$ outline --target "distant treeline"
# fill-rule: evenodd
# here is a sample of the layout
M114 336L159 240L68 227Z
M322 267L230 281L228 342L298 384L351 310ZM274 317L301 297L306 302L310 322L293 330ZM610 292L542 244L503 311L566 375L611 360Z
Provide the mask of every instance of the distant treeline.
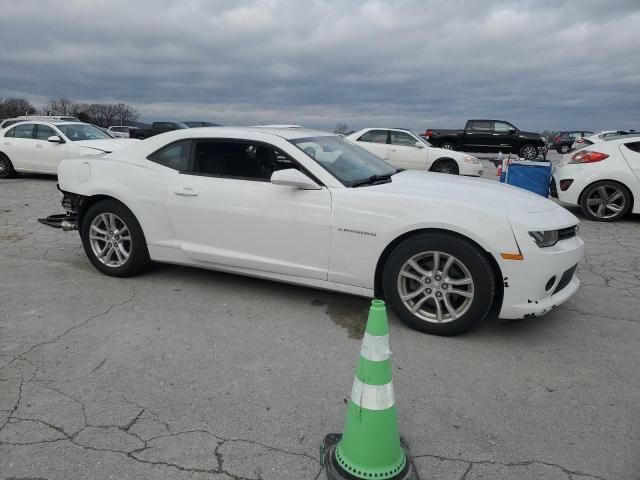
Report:
M139 113L131 106L122 102L116 103L89 103L75 102L63 98L51 101L49 105L39 109L35 108L28 100L19 98L0 99L0 118L10 118L25 115L54 115L73 116L84 122L92 123L104 127L129 123L137 120Z

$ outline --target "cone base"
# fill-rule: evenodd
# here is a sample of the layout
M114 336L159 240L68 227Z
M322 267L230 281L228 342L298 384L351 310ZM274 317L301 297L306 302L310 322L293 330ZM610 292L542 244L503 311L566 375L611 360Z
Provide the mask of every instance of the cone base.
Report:
M321 464L325 467L327 478L329 480L363 480L359 477L354 476L340 467L335 458L335 450L343 435L339 433L333 433L326 436L320 447ZM419 480L412 463L407 445L401 437L401 445L407 458L405 468L390 480Z

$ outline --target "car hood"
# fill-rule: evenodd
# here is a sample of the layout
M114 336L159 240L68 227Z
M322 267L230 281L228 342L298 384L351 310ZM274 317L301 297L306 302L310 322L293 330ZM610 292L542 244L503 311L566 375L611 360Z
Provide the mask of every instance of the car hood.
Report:
M73 142L73 145L103 151L101 152L109 153L131 145L138 144L139 140L134 139L114 138L109 139L87 140Z
M520 188L485 179L469 178L454 175L412 170L406 170L392 176L392 182L368 187L359 187L382 193L414 197L425 200L432 199L436 203L448 202L494 209L509 213L529 213L538 212L561 208L552 201L543 197Z
M541 143L542 144L544 144L544 140L542 138L541 134L533 132L522 131L518 131L517 133L520 138L535 140Z

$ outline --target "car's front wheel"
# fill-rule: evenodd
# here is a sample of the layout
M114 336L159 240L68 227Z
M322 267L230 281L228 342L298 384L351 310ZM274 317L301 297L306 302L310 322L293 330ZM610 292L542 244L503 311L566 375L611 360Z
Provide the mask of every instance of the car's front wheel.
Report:
M469 329L484 319L492 306L496 290L496 282L491 265L482 250L473 243L461 237L446 233L437 232L419 234L407 239L397 246L388 259L383 270L383 287L385 298L396 315L410 327L423 332L438 335L456 335Z
M443 144L442 142L441 148L448 150L456 150L456 145L450 142L444 142Z
M454 160L450 159L439 159L431 166L430 171L434 172L451 174L458 175L459 173L459 168L457 164Z
M0 179L4 179L15 178L16 174L15 170L11 161L4 153L0 153Z
M103 200L91 206L84 215L81 224L80 233L85 251L89 259L98 270L110 276L123 277L132 276L144 270L150 262L145 237L139 223L131 211L121 203L114 200Z

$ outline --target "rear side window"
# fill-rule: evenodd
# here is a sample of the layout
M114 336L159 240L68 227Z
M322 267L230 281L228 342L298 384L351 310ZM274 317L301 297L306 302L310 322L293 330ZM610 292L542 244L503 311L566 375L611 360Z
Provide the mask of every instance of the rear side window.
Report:
M4 136L7 137L14 137L15 129L14 127L6 132Z
M15 127L13 136L16 138L27 138L29 139L33 138L34 124L23 124Z
M47 140L49 137L57 135L53 129L45 125L38 125L37 127L36 134L36 138L40 140Z
M301 169L297 163L281 152L270 146L258 143L227 141L208 141L204 140L195 142L194 151L194 162L192 174L257 181L269 181L274 171L289 168Z
M491 129L491 122L487 121L473 121L471 122L470 123L470 128L471 130L484 131L490 131Z
M387 144L387 130L371 130L362 135L359 139L359 141L373 143Z
M640 142L634 142L632 143L628 143L624 145L629 149L638 153L640 153Z
M182 172L187 171L189 167L189 161L191 146L191 141L186 140L174 143L173 143L150 155L148 159L163 166Z

